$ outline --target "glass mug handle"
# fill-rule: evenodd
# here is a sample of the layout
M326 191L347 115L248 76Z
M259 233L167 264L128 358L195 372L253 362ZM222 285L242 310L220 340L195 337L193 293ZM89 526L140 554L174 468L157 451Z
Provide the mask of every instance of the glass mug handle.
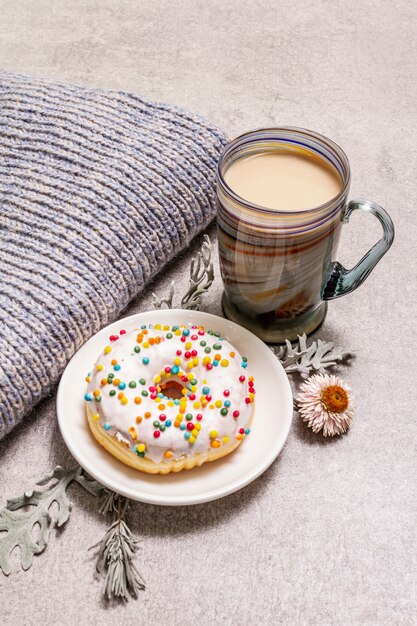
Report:
M362 258L352 269L348 270L338 262L332 262L328 275L324 280L321 292L321 296L322 300L331 300L349 293L361 285L371 272L379 261L391 246L394 239L394 225L388 213L379 205L370 201L355 200L349 202L342 214L342 222L347 224L353 211L358 210L362 210L373 214L381 223L383 230L383 236Z

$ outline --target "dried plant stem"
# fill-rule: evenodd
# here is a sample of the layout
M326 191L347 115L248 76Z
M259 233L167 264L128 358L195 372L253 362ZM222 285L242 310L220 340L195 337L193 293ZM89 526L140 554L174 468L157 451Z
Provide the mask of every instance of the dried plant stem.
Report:
M103 488L100 484L86 477L79 466L67 470L57 465L52 471L36 482L36 486L47 486L43 491L35 488L19 496L8 500L5 507L0 510L0 569L5 575L9 575L11 571L11 565L10 556L17 546L20 550L20 562L22 570L27 570L32 566L34 556L44 551L48 544L51 530L55 527L62 527L67 521L70 515L71 505L67 495L67 489L72 482L76 482L96 496L102 492ZM52 506L55 502L58 506L58 510L54 512ZM36 533L37 526L41 532Z
M175 284L173 280L170 285L169 291L166 297L162 298L158 298L158 296L154 293L152 294L153 298L153 305L155 309L161 309L165 305L169 309L173 308L173 299L175 292Z
M305 334L298 336L298 341L293 345L287 340L284 345L278 349L272 349L281 363L287 373L297 373L306 378L312 372L324 373L327 369L331 368L353 356L351 352L345 351L344 349L335 347L333 342L326 342L321 340L313 341L307 347L307 339Z
M208 235L204 235L204 241L199 252L192 260L190 266L190 272L189 285L187 290L181 301L181 307L185 309L194 310L199 310L202 302L202 297L210 288L214 279L214 273L212 257L212 244ZM160 309L164 307L170 309L174 307L173 300L175 293L175 284L172 280L168 294L164 297L160 298L153 292L153 308Z
M113 492L106 490L105 498L100 510L102 514L110 516L112 521L101 543L97 561L97 571L101 573L105 571L104 595L108 600L115 599L129 600L129 595L137 599L139 591L145 589L145 583L134 562L134 558L137 550L138 539L132 533L126 522L126 516L130 503L128 499Z
M204 235L204 241L199 252L191 261L190 272L190 278L189 287L181 302L181 306L186 309L193 310L199 310L201 305L202 297L210 288L214 279L214 273L212 257L212 244L208 235Z

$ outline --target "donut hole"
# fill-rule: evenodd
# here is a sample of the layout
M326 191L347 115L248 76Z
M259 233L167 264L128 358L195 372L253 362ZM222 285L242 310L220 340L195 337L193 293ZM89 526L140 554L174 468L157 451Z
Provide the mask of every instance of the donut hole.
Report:
M183 396L183 390L185 387L180 383L176 381L168 381L160 385L161 390L166 397L173 399L181 399Z

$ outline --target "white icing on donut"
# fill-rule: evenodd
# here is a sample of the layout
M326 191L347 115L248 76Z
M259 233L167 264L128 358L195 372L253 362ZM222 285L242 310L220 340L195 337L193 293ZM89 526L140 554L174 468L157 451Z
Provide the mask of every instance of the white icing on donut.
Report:
M254 395L253 380L248 373L246 361L228 341L205 331L203 327L172 327L156 325L122 334L115 340L110 341L98 358L89 377L86 398L88 407L110 436L115 434L119 440L129 442L132 453L149 459L156 463L170 460L163 455L167 452L174 459L210 451L213 447L231 444L242 438L247 434L253 407ZM165 396L160 386L173 381L187 388L186 400L175 400ZM180 374L192 375L195 384L183 380ZM139 452L142 443L146 446L145 452ZM218 353L222 358L218 361L214 358ZM173 372L167 372L164 368L174 368ZM155 426L153 422L158 422L162 428ZM156 431L160 433L158 437L153 436ZM192 431L188 424L195 426Z

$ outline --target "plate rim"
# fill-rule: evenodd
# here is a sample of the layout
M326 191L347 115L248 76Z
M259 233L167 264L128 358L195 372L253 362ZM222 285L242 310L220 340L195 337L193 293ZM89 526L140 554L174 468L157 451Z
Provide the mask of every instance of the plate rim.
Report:
M61 376L57 392L56 407L58 426L62 437L69 452L84 470L93 478L105 487L131 499L145 503L160 506L188 506L206 503L225 497L244 488L261 476L272 464L280 454L288 438L293 419L293 396L291 386L287 375L281 363L276 359L276 366L282 370L285 392L283 400L284 413L286 420L284 435L280 444L271 448L271 452L256 468L253 472L248 474L243 480L239 479L235 480L225 487L220 488L210 491L205 491L200 497L194 495L175 497L177 496L155 496L131 491L119 485L115 488L111 481L104 480L100 473L95 471L94 463L90 464L80 457L67 438L66 430L60 426L66 422L59 417L63 414L62 404L65 385L65 377L72 363L78 356L80 351L88 346L99 334L103 334L116 324L122 324L140 317L155 317L162 312L175 315L176 314L197 316L202 315L229 324L237 330L249 333L263 349L269 350L269 346L249 330L227 318L203 311L194 311L177 308L173 309L158 309L151 311L143 311L118 319L102 328L86 341L76 352L66 366Z

